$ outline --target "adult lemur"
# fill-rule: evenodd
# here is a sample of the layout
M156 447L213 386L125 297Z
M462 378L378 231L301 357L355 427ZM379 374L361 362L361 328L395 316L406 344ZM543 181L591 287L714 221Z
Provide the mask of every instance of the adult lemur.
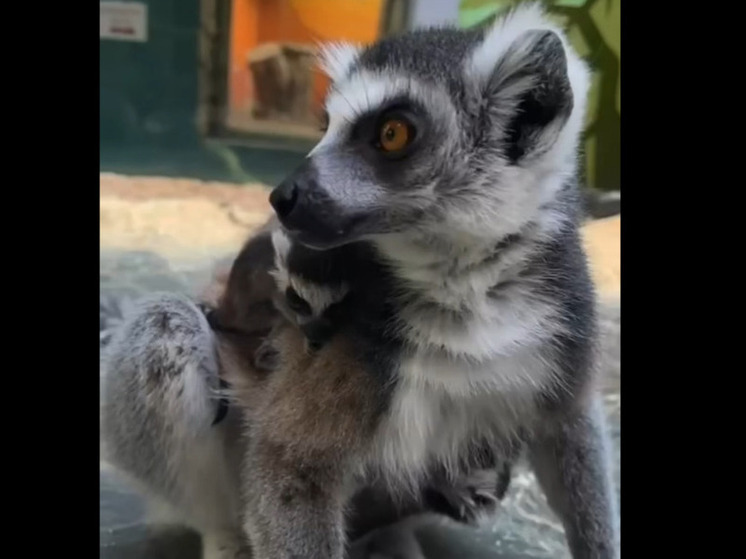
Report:
M362 49L341 45L325 50L325 66L333 81L327 103L329 129L302 167L273 191L270 200L284 229L274 231L276 281L294 313L327 320L324 344L309 352L301 329L282 327L270 339L278 354L277 368L262 379L260 391L241 388L241 378L232 379L247 410L247 449L241 473L224 473L243 482L244 525L258 559L342 559L345 545L344 512L360 483L385 484L394 494L417 494L433 472L453 481L491 463L510 462L518 451L525 451L554 510L562 519L574 558L616 558L618 529L602 413L594 385L595 299L578 233L577 146L584 115L588 72L561 34L534 5L518 9L487 30L432 29L389 38ZM190 355L201 353L210 367L216 366L208 346L193 347ZM187 421L172 430L194 433L201 427ZM153 325L165 314L150 308ZM165 343L161 351L176 359L172 347ZM194 390L194 382L183 383L184 394ZM222 352L222 361L231 362L231 352Z
M315 314L334 309L337 329L330 342L312 355L282 355L288 363L272 376L268 406L253 426L246 467L247 529L259 558L341 558L344 549L343 510L358 479L379 478L402 491L418 487L428 471L467 472L485 456L508 456L524 448L553 509L562 519L574 559L616 557L619 531L601 405L594 386L596 327L593 290L579 236L577 151L590 75L561 32L535 5L521 7L486 30L429 29L386 39L362 49L339 45L325 50L325 66L333 81L326 103L329 129L303 165L272 192L270 200L284 229L274 233L278 283L307 301ZM344 374L325 371L325 357L335 351L352 354L358 364ZM288 330L284 344L298 332Z

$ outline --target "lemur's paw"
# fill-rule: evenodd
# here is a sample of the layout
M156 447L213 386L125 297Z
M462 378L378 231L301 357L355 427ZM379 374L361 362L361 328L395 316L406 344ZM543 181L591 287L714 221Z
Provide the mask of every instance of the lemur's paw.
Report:
M478 525L484 519L493 515L499 506L500 501L498 489L498 473L491 469L479 470L455 480L434 485L426 494L426 498L433 510L446 515L457 521L472 525Z

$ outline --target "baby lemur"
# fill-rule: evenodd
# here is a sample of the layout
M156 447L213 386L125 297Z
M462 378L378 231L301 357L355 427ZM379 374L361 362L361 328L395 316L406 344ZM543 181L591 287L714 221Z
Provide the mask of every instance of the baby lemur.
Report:
M316 316L334 306L333 336L314 353L280 351L280 368L271 375L250 431L244 481L248 507L244 524L259 559L341 559L345 545L344 510L359 480L378 479L399 491L417 492L433 469L459 476L496 459L525 452L554 511L561 517L574 559L608 559L618 554L618 525L602 408L596 389L596 325L594 293L579 235L577 148L584 117L589 73L562 33L534 4L518 8L486 30L426 29L387 38L362 49L340 44L325 50L324 65L333 82L326 103L329 129L301 166L271 193L270 201L283 227L273 233L279 290L292 289ZM295 347L302 334L290 328L278 337L280 348ZM328 370L336 351L353 357L347 369Z
M143 299L127 316L105 350L105 380L102 430L107 458L133 481L155 505L165 505L170 518L191 525L203 534L204 558L230 559L251 556L240 524L245 505L242 499L241 462L247 450L246 430L241 423L260 422L267 396L264 386L277 366L278 347L287 355L304 355L322 342L312 322L325 322L324 316L308 317L300 326L313 329L310 338L282 331L295 328L294 316L270 274L274 265L274 250L270 235L277 224L273 219L244 245L226 277L216 277L199 303L178 295L158 294ZM507 481L484 470L453 480L434 471L429 483L416 498L395 498L386 487L372 481L356 493L348 512L348 533L351 539L408 515L426 510L440 512L463 522L474 523L491 512L507 487ZM333 379L357 363L333 343L322 365ZM290 298L291 305L303 303L297 295ZM277 402L284 409L291 401ZM297 366L307 366L301 357Z

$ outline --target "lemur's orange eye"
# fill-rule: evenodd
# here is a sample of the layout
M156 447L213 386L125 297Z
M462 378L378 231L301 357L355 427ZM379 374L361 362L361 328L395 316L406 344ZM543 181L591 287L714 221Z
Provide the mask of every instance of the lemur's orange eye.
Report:
M380 130L379 140L381 148L387 152L393 152L401 150L407 146L412 139L412 132L409 125L406 121L399 119L390 119L384 123Z

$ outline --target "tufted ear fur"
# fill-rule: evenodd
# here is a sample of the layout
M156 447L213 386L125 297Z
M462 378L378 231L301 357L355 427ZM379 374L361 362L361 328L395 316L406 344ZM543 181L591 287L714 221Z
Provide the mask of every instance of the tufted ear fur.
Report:
M482 42L471 55L468 69L485 98L485 105L497 128L502 132L505 156L514 164L538 157L552 149L572 115L583 113L589 78L586 67L568 46L561 30L547 20L538 5L530 5L515 10L487 31ZM579 133L579 125L572 132L576 137Z
M323 44L319 46L319 64L321 68L329 77L333 82L337 82L346 77L359 54L360 50L358 46L345 42L333 42Z

